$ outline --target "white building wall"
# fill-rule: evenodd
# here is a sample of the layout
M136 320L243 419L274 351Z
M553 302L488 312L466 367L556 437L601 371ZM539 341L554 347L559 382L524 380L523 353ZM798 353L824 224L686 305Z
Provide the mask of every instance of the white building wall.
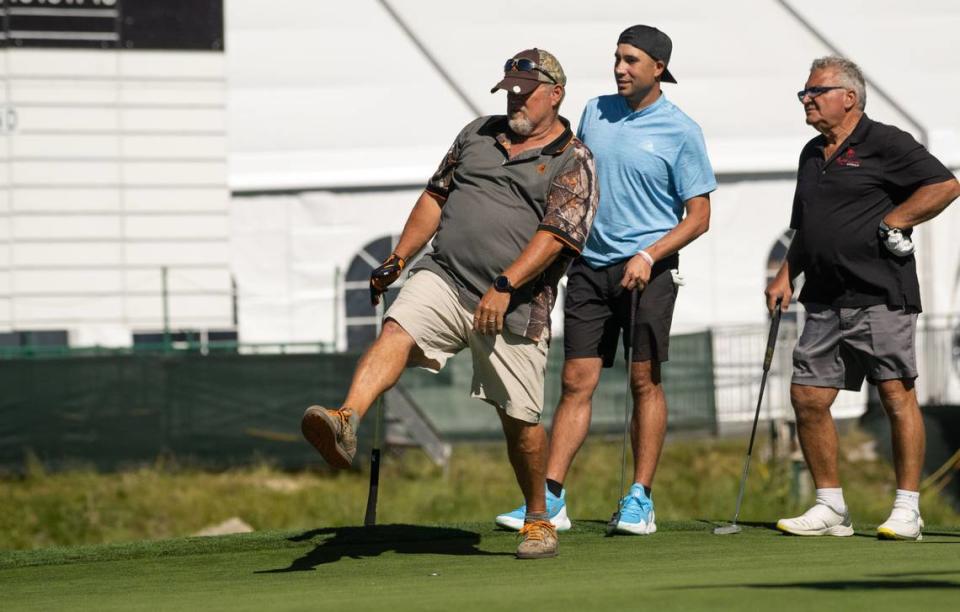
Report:
M336 274L343 275L359 250L374 240L399 233L419 193L415 190L403 189L354 194L315 192L294 195L235 198L231 209L232 265L236 278L239 303L238 332L243 342L272 343L321 342L345 348L345 324L344 295L335 285Z
M134 330L160 330L163 324L162 267L168 267L168 313L172 328L219 328L232 326L229 260L225 61L222 53L95 50L7 49L1 66L7 113L16 123L7 126L0 151L4 155L0 198L0 330L68 329L72 345L128 345Z

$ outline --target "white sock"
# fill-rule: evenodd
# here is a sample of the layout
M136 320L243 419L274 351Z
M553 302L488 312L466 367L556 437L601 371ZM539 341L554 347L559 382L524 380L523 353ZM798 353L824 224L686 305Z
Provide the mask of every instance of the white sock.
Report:
M827 505L839 514L846 514L847 508L843 497L842 488L818 488L816 491L816 503Z
M894 508L904 508L909 509L919 514L919 492L900 489L897 489L894 504Z

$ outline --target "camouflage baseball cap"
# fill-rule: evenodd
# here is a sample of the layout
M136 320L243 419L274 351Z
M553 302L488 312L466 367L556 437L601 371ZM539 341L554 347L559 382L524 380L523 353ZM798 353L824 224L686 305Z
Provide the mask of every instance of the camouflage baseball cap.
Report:
M558 60L550 52L534 48L517 53L504 64L504 78L490 90L494 94L499 88L515 94L527 94L531 92L541 83L557 84L562 86L566 85L566 76Z

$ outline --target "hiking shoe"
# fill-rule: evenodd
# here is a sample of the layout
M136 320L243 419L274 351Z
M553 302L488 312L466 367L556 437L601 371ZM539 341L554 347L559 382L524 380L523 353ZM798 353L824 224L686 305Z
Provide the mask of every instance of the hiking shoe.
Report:
M522 539L516 551L516 558L521 559L532 559L554 557L558 555L558 540L556 530L549 520L533 520L524 524L518 534Z
M567 514L565 499L565 489L562 489L560 497L555 496L547 488L546 495L547 512L550 522L557 531L565 531L571 529L571 522ZM495 523L501 527L517 531L523 529L526 512L526 505L521 505L520 507L510 512L498 515L495 519Z
M337 468L346 468L350 467L357 448L357 440L356 431L359 419L350 408L342 408L338 410L327 409L320 406L311 406L304 413L301 424L302 433L306 439L321 455L330 466Z
M781 519L777 522L776 528L784 533L803 536L815 536L828 535L844 537L854 535L851 519L848 512L840 514L828 505L817 503L803 514L797 517Z
M619 510L619 520L616 526L616 532L637 535L648 535L656 532L655 513L652 499L648 497L642 485L634 484L627 495L621 500Z
M901 508L895 506L887 520L877 528L877 535L879 539L896 540L908 540L921 541L924 523L918 512L908 508Z

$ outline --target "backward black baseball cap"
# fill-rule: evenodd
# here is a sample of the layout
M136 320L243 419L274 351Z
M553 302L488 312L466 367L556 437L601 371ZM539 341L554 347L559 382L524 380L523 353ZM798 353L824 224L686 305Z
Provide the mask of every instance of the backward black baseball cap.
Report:
M662 61L665 66L661 78L661 82L678 83L667 68L672 52L672 41L666 34L654 27L643 25L635 25L628 28L621 33L618 40L618 44L629 44L643 51L656 60Z

